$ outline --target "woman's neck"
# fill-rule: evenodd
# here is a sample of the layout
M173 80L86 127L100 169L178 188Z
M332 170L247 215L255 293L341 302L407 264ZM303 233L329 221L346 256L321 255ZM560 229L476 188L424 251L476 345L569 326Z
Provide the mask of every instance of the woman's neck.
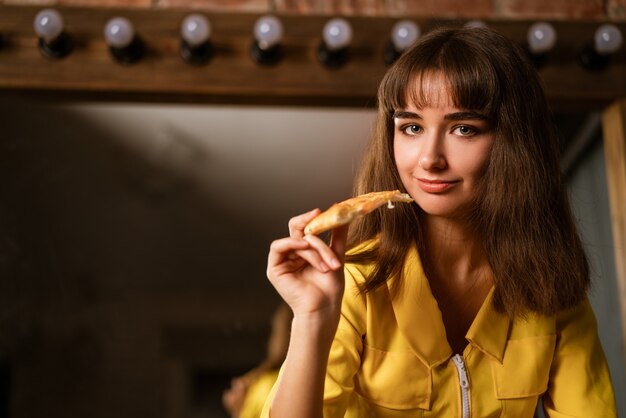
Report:
M457 353L462 353L467 344L466 335L491 288L493 283L491 270L480 241L465 222L441 218L427 217L424 230L426 256L424 265L431 291L437 302L442 316L448 342L453 351Z
M477 277L485 276L489 270L487 259L480 241L464 220L427 216L424 224L425 228L424 235L428 260L428 270L439 280L445 280L458 285L465 285L468 281L475 282Z

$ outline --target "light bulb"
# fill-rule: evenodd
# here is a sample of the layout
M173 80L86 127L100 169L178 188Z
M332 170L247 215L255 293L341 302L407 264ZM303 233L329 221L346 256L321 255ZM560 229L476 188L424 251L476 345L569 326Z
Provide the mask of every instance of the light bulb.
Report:
M145 52L145 46L142 40L137 35L131 22L127 19L123 17L115 17L106 23L104 31L105 40L109 47L109 51L116 60L123 64L130 64L136 62L144 56Z
M60 36L63 31L64 27L63 19L60 13L53 9L44 9L37 14L34 20L34 29L37 35L49 44L56 40Z
M391 31L390 39L386 44L383 51L384 62L389 65L396 61L404 51L412 45L420 36L420 29L418 25L412 21L408 20L401 20L394 25Z
M530 52L534 54L544 54L553 48L556 43L556 32L551 24L544 22L540 22L532 25L529 29L527 35L527 39Z
M191 14L184 19L181 25L181 36L186 43L192 48L204 44L210 38L211 32L210 24L207 18L200 14Z
M128 19L121 17L117 17L107 21L104 32L105 40L110 47L120 49L128 47L134 41L135 33L132 23Z
M259 48L262 50L267 50L281 43L283 33L283 27L281 21L277 18L273 16L264 16L257 20L254 26L254 36Z
M324 25L322 33L322 40L317 49L318 60L329 68L338 68L344 65L348 60L349 50L349 46L352 39L352 28L349 22L341 18L335 18L330 20ZM393 49L392 45L390 48Z
M579 56L581 65L585 68L592 71L603 71L609 66L612 54L616 53L621 48L623 41L620 29L614 25L610 24L604 24L597 28L595 32L593 41L583 47Z
M63 19L60 13L53 9L43 9L35 17L33 24L34 29L38 37L38 46L41 53L48 58L59 59L64 57L70 53L73 48L73 42L69 35L64 32L64 24Z
M283 54L281 44L283 33L283 26L280 20L273 16L263 16L256 21L253 30L254 38L250 49L250 53L253 59L258 63L264 65L273 65L277 63L281 60Z
M323 40L328 50L333 51L339 50L348 47L352 39L352 27L345 19L339 18L334 18L326 23L323 29Z
M210 59L213 53L213 48L210 42L211 30L211 26L209 21L203 14L191 14L185 17L181 24L180 31L182 39L180 49L180 54L184 60L195 65L201 65L207 63Z
M408 20L403 20L396 23L392 29L391 38L395 50L399 52L403 51L413 44L417 40L420 35L420 30L417 24L412 21Z
M621 48L623 40L621 31L617 26L610 24L604 24L596 30L594 38L594 45L597 53L603 55L608 55L616 52Z

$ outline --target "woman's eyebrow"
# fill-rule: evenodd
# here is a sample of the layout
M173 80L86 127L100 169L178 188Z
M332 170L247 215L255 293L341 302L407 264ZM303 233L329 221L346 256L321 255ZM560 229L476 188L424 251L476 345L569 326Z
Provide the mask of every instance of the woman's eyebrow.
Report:
M393 119L422 119L422 117L418 114L413 112L400 110L396 110L393 114Z
M488 117L482 114L472 111L461 111L444 115L444 120L488 120ZM402 110L396 110L393 114L393 119L423 119L418 113Z
M444 117L445 120L456 120L454 121L461 120L489 120L486 116L476 112L470 111L463 111L447 114Z

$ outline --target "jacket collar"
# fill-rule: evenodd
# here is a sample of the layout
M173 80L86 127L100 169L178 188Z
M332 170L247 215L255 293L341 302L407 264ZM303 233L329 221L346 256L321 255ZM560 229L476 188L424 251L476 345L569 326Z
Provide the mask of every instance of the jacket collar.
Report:
M432 294L429 284L424 272L420 258L415 246L412 246L406 256L400 282L394 277L388 281L388 285L392 300L392 304L399 328L414 353L429 369L443 363L451 357L453 353L448 343L441 313L436 300ZM508 336L510 322L509 318L495 311L491 303L494 288L492 288L467 333L466 338L475 346L483 352L501 363ZM392 288L398 290L394 295Z
M494 287L492 287L483 304L476 316L466 335L466 339L479 349L484 353L502 363L504 353L508 339L511 320L508 316L502 314L496 311L492 302Z
M393 307L399 328L414 353L429 369L446 361L452 355L452 351L447 341L445 330L441 314L436 301L432 294L415 246L412 246L406 256L402 272L401 278L395 277L388 281ZM394 294L393 290L397 290Z

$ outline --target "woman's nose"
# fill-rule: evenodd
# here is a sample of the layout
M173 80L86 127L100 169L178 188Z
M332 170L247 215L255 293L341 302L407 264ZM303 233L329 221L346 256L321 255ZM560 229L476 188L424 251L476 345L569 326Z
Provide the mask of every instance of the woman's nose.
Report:
M434 139L430 139L427 143L423 149L419 157L418 163L421 168L426 171L439 170L443 169L447 166L447 162L444 154L442 150L440 141Z

